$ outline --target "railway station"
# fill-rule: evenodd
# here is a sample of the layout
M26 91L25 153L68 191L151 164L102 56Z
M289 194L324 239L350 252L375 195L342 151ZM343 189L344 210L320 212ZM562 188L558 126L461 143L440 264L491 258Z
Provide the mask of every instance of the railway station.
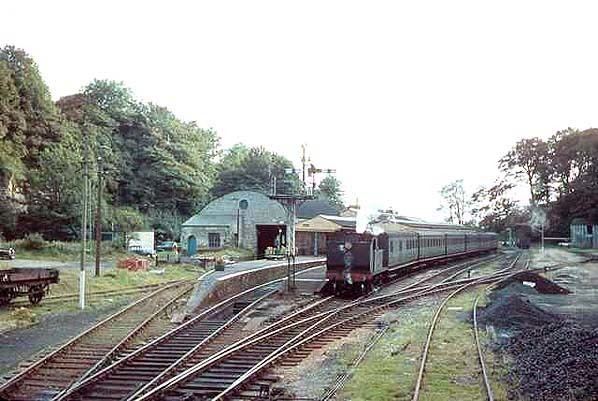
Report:
M573 2L509 3L327 1L323 2L119 2L90 0L80 7L66 1L20 0L2 6L0 57L0 401L598 401L598 127L594 93L598 88L595 21L598 4Z

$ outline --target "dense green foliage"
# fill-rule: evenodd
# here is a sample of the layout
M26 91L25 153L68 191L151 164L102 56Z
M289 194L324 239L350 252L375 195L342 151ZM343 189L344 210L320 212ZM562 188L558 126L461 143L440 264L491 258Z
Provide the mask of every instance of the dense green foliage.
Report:
M505 177L492 187L480 189L473 197L473 203L479 206L475 211L481 218L481 226L500 232L514 223L527 222L537 209L543 210L547 215L546 227L549 235L567 236L569 232L569 224L573 218L579 217L598 222L598 129L590 129L583 131L569 128L553 135L546 141L538 138L524 139L516 143L512 150L499 161L499 167L506 173ZM530 195L530 208L521 208L507 196L508 190L514 187L517 180L527 185Z
M166 108L137 101L129 89L117 82L95 80L78 93L53 102L34 62L25 52L9 46L0 50L0 233L8 238L21 237L28 233L40 232L48 239L70 239L79 236L82 211L84 160L88 160L90 204L95 206L97 190L101 176L103 225L110 230L127 231L144 228L153 228L169 237L176 237L183 221L216 196L238 189L253 189L269 192L272 175L278 178L278 191L290 192L300 188L297 176L284 171L293 166L287 159L261 148L248 148L238 145L227 151L219 162L218 137L214 131L200 128L193 122L182 121Z
M344 204L342 199L343 193L341 186L341 182L334 176L328 174L320 183L316 195L319 197L328 200L336 209L340 211L344 209Z
M287 173L286 169L293 169L292 163L284 157L268 151L262 147L249 148L241 144L237 144L225 152L218 167L218 171L213 190L213 195L217 197L235 190L255 190L270 193L272 188L272 177L276 177L276 189L278 193L290 194L299 191L301 183L297 175L293 173Z

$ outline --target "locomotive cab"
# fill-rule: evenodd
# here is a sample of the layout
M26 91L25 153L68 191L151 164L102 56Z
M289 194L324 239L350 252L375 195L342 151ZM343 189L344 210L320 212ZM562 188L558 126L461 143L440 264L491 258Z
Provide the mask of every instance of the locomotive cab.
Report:
M350 292L354 294L364 294L370 291L373 286L374 274L382 268L382 259L383 251L378 248L378 237L367 234L355 234L351 235L344 235L328 241L327 260L327 278L331 291L335 293L343 293Z

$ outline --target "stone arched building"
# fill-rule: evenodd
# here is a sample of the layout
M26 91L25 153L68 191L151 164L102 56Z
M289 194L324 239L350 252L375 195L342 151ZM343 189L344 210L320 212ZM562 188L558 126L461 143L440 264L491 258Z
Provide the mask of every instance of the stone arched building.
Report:
M183 247L190 256L201 250L221 248L225 246L236 246L253 250L257 256L262 256L266 248L279 242L284 246L287 241L287 212L281 204L261 193L252 191L237 191L225 195L212 201L198 213L182 224L181 242Z

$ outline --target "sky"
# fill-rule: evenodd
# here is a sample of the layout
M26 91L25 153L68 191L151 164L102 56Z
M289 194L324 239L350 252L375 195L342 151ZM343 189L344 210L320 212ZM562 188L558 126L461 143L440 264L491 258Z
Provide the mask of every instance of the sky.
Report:
M137 98L166 106L179 117L217 130L224 148L239 142L262 146L288 157L299 167L302 143L316 167L335 169L345 191L345 201L353 204L357 198L363 207L391 207L405 215L441 221L439 189L445 184L462 178L469 193L484 185L491 185L498 176L497 162L521 137L547 137L568 126L583 129L597 126L598 62L596 20L598 4L594 2L508 1L261 1L21 1L5 1L0 29L0 45L11 44L25 50L35 59L54 99L77 92L94 78L123 81ZM513 195L525 200L524 188Z

